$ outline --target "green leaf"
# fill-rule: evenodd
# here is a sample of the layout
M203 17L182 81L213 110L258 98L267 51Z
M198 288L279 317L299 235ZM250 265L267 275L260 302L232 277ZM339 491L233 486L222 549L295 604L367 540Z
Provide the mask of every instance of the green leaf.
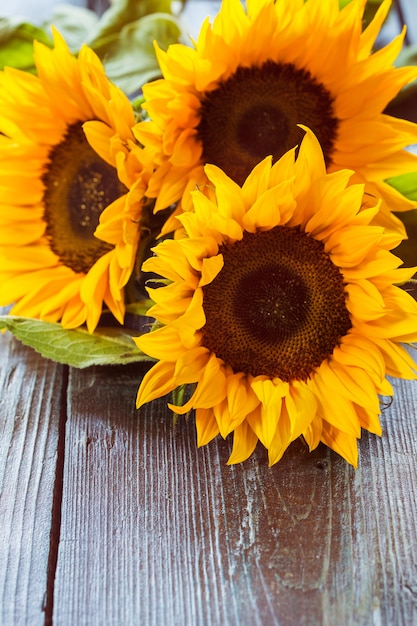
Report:
M162 13L171 14L171 0L119 0L111 5L103 14L98 23L95 30L89 37L88 44L94 48L101 45L101 40L111 36L118 35L125 26L146 16L157 13Z
M64 38L72 52L78 52L82 45L90 39L91 33L96 30L99 19L96 13L86 8L67 4L59 4L54 8L50 19L44 25L45 31L49 24L53 24Z
M77 52L84 42L97 53L103 63L108 77L128 95L136 95L144 84L161 74L156 58L153 42L157 40L161 47L167 48L169 44L179 42L181 35L181 29L178 21L171 15L171 0L116 0L100 18L93 12L85 8L62 4L54 10L51 20L64 37L73 52Z
M108 77L122 89L126 94L131 95L137 93L145 83L161 75L155 53L153 43L155 39L162 48L166 48L170 44L179 40L181 31L177 21L171 16L159 13L144 17L123 27L116 33L103 38L92 44L94 50L102 60Z
M35 39L51 47L52 43L46 32L42 29L27 23L18 18L0 18L0 70L7 66L27 71L34 72L35 70L33 55L33 40Z
M102 16L87 41L88 45L97 53L104 65L108 77L124 91L127 95L132 96L138 93L144 84L160 75L160 71L155 54L153 42L157 41L161 47L167 48L169 44L178 42L181 36L181 29L178 22L171 14L171 0L116 0Z
M46 322L30 318L14 316L0 316L0 328L9 330L24 344L29 346L46 358L74 367L83 368L95 365L119 365L154 360L138 349L131 336L121 329L113 328L98 329L92 334L82 328L76 329L64 329L60 324Z
M107 75L128 95L136 95L144 84L160 75L160 70L156 58L153 42L156 40L163 49L181 40L181 29L178 21L173 16L171 10L171 0L115 0L99 19L93 11L65 3L57 6L54 10L48 23L53 23L65 39L73 53L77 53L85 42L97 53L104 65ZM36 39L48 45L53 45L45 30L15 19L0 19L0 69L5 65L35 72L33 57L33 40Z
M394 177L387 180L388 183L397 190L409 199L417 201L417 172L413 172ZM403 214L399 214L400 216Z

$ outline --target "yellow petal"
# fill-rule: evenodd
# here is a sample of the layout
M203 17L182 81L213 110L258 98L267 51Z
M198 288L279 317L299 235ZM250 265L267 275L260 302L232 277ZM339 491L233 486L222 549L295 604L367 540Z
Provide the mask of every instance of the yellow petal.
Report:
M158 360L174 362L182 356L185 349L176 330L170 327L164 327L132 339L140 350Z
M322 417L330 424L342 431L354 437L360 437L360 427L357 415L355 411L351 400L348 399L338 391L331 386L331 381L328 385L327 371L321 372L322 365L313 379L308 381L308 385L315 393L320 404L319 411Z
M279 461L288 447L291 441L291 425L287 410L283 404L278 425L278 426L268 448L268 457L269 465L271 466Z
M212 282L221 270L224 264L223 260L223 256L224 255L220 254L213 257L203 259L203 264L200 282L198 286L202 287Z
M173 377L175 364L161 361L154 365L145 375L140 385L137 396L136 405L138 409L143 405L157 398L162 397L174 389L175 389L176 385L173 381Z
M327 446L336 452L357 469L358 463L358 456L357 437L341 431L329 424L323 421L323 427L321 439Z
M199 447L206 445L219 434L219 429L212 409L197 408L196 411L196 419L197 441L198 448Z
M233 447L227 463L228 465L240 463L246 460L253 452L259 439L249 425L248 422L244 421L235 429L233 437Z
M288 391L288 383L284 383L280 381L274 382L268 379L264 380L255 379L252 383L252 388L259 400L262 406L262 414L261 433L257 433L259 438L265 447L269 448L277 430L281 416L282 402Z

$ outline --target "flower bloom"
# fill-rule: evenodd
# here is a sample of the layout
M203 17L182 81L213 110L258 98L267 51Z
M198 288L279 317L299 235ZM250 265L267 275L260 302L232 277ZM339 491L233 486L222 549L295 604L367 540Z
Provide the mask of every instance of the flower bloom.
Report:
M206 20L193 47L178 44L170 46L167 52L156 49L163 78L144 86L145 104L150 120L142 122L135 128L135 134L154 160L155 172L151 179L148 194L156 199L156 211L182 199L185 209L189 190L205 182L204 164L216 164L237 183L242 184L254 166L266 156L272 155L275 162L287 151L300 143L303 133L300 123L312 129L322 145L328 172L346 168L355 171L355 182L367 182L367 192L383 199L378 217L378 223L403 231L399 221L391 212L412 208L412 204L384 181L388 178L404 172L417 170L417 157L406 152L403 148L417 141L417 124L384 115L382 111L404 86L416 78L417 68L395 69L392 64L401 49L404 32L384 48L372 54L372 48L390 6L390 0L384 0L371 24L362 33L362 17L366 0L354 0L341 10L335 0L247 0L247 13L239 0L223 0L221 8L212 25Z
M159 323L159 328L135 340L139 348L157 360L140 385L137 400L138 407L183 385L193 385L193 393L183 406L169 405L179 415L195 408L198 444L203 446L219 433L223 438L234 432L230 463L242 462L250 455L259 439L268 450L270 464L277 462L292 441L302 435L312 450L322 441L356 467L357 463L357 442L362 428L381 435L379 394L394 394L386 375L416 379L415 364L401 343L417 341L417 302L396 284L409 280L416 269L399 268L401 261L389 251L399 243L400 236L371 223L379 209L378 203L364 209L364 184L350 184L351 170L327 173L321 148L314 134L307 129L297 157L293 148L274 164L268 156L252 170L241 187L214 164L204 167L209 186L191 193L194 209L179 216L185 238L163 241L154 248L155 256L145 261L143 269L164 277L163 286L148 289L155 304L149 312Z
M128 98L107 79L102 65L92 50L84 46L76 59L71 53L62 37L54 30L54 49L35 42L36 76L8 67L0 75L0 305L15 303L11 313L53 321L62 321L63 326L71 328L86 324L91 332L96 327L104 304L121 323L124 315L123 288L131 275L140 234L138 223L141 216L145 175L132 131L135 121L134 112Z

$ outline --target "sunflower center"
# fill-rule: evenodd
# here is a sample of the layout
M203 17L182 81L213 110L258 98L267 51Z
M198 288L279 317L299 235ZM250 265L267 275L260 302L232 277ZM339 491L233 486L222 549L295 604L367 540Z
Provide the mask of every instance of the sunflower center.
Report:
M305 320L308 298L308 291L306 285L295 271L290 267L269 265L265 266L242 278L239 287L240 292L236 295L235 314L239 315L244 323L251 332L261 340L274 341L278 334L281 339L288 339Z
M338 126L338 120L334 114L333 98L328 90L306 70L297 68L293 65L267 61L262 66L239 67L235 73L213 90L203 94L200 107L200 119L197 128L197 138L203 147L202 162L218 165L234 180L241 185L255 165L266 156L272 155L275 162L290 149L300 144L305 132L296 125L302 124L310 128L320 141L327 164L331 163Z
M100 158L87 141L80 122L69 126L65 138L50 151L47 169L43 176L44 190L44 219L47 225L46 232L51 249L59 258L62 263L76 272L87 273L98 259L114 247L95 237L94 232L99 222L100 215L106 207L128 190L119 180L115 169Z
M206 317L206 323L202 330L204 346L210 349L236 372L280 378L285 381L296 380L307 380L316 368L331 355L334 349L351 327L350 317L346 306L343 276L325 251L322 243L308 236L297 227L278 226L268 231L245 233L242 240L220 246L225 264L214 280L203 288L203 307Z

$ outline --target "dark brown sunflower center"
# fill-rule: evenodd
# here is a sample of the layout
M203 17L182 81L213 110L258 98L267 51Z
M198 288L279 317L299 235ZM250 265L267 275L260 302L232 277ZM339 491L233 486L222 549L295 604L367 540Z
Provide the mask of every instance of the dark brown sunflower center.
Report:
M99 221L100 215L107 206L127 191L125 187L119 180L115 169L100 158L87 141L80 122L69 126L65 138L50 151L47 169L43 176L44 189L44 218L47 224L46 232L52 251L58 256L62 263L77 272L87 273L98 259L114 247L93 236Z
M242 241L220 246L224 261L223 268L213 281L203 288L203 307L206 317L206 323L202 330L204 344L236 372L280 378L285 381L296 380L307 380L314 370L328 357L351 327L350 317L346 306L343 276L324 250L322 243L308 236L298 228L278 226L268 231L244 234Z
M202 161L220 166L234 181L242 184L253 167L266 156L272 155L275 161L290 149L299 144L305 132L296 125L302 124L310 128L320 140L327 164L331 162L339 122L334 113L333 99L329 91L306 70L298 69L293 64L284 64L268 61L261 66L239 67L235 73L215 89L204 94L201 101L199 123L197 129L197 137L203 148Z

